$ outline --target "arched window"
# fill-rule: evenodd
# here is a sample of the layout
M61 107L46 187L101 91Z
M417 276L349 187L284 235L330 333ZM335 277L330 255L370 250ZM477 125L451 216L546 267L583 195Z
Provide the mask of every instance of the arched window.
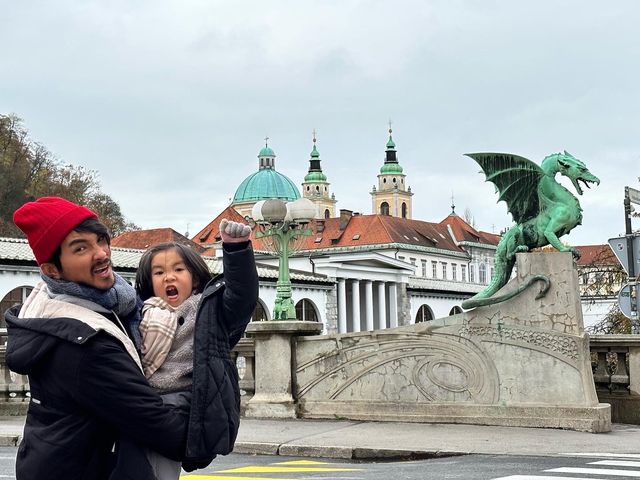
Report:
M402 205L402 218L407 218L407 206L405 202L403 202Z
M389 215L389 204L386 202L382 202L380 205L380 213L383 215Z
M297 303L295 307L296 313L296 319L304 321L318 321L318 316L315 307L311 301L307 299L302 299Z
M29 286L22 286L15 288L5 295L3 299L0 302L0 327L6 328L6 324L4 320L4 312L13 306L20 304L24 302L33 289L33 287Z
M329 209L325 209L324 214L324 218L326 219L330 218L330 213Z
M429 321L434 319L434 316L432 311L428 305L427 304L423 304L419 309L416 315L415 322L415 323L419 323Z
M259 298L256 305L256 306L252 315L251 321L267 321L269 320L267 310L263 303Z
M450 316L462 313L463 312L461 308L459 306L455 306L450 310L449 315Z
M486 284L487 282L487 271L486 266L483 262L479 267L479 283L482 284Z

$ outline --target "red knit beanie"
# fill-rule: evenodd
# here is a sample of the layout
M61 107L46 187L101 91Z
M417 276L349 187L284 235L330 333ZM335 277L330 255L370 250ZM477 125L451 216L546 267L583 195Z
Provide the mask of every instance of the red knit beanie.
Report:
M88 218L97 217L96 213L83 206L77 205L63 198L57 197L42 197L34 201L24 204L14 212L13 221L26 235L30 246L35 256L38 265L48 262L66 237L74 228Z

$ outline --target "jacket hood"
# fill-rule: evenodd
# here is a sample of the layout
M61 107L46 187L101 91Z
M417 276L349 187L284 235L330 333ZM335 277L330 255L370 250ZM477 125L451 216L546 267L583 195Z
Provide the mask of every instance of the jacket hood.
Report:
M77 343L81 343L97 333L95 329L84 323L72 318L19 318L20 305L8 310L5 314L5 319L7 324L8 336L6 355L7 364L10 370L20 374L29 374L43 359L56 344L62 340Z
M82 344L102 330L118 340L124 347L136 364L142 369L137 351L131 339L110 320L104 316L84 306L65 301L57 300L50 297L45 282L40 282L33 290L23 305L11 308L5 315L8 333L6 358L8 367L16 373L29 374L58 342L63 341Z

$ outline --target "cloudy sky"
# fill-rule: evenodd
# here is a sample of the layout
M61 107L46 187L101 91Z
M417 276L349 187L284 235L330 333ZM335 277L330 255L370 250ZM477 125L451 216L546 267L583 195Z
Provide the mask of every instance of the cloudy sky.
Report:
M257 155L267 134L277 155L276 168L299 185L307 171L313 129L317 129L322 165L340 207L371 214L370 191L383 160L390 118L401 164L414 191L414 218L438 222L449 213L453 193L457 213L470 208L478 228L491 232L512 224L509 213L466 152L494 151L516 153L539 163L548 154L564 150L583 160L602 183L581 196L584 221L567 239L573 244L600 244L624 231L623 194L625 185L640 189L640 1L540 0L526 2L507 0L307 0L231 1L209 0L20 1L0 0L0 113L22 116L32 138L46 145L62 161L98 170L104 191L118 201L126 217L143 228L170 227L195 234L227 205L241 181L257 169Z

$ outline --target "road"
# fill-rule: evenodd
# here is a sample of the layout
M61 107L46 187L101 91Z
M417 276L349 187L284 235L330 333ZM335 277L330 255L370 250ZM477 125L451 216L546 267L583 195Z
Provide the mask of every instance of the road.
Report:
M606 480L640 478L640 453L633 455L618 456L614 454L585 454L559 455L550 457L520 456L473 455L394 462L360 462L272 456L258 456L234 454L217 459L209 468L191 473L184 473L180 480L384 480L396 479L417 480L569 480ZM0 447L0 479L16 479L13 472L16 447Z

